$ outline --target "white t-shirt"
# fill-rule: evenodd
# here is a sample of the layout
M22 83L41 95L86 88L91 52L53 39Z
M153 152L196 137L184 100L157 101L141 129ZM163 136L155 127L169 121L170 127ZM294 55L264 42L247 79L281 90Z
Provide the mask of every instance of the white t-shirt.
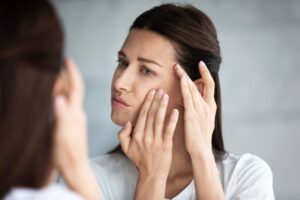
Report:
M232 200L271 200L275 199L273 189L273 178L271 170L267 163L255 155L247 154L240 156L229 154L227 158L221 162L217 163L220 178L226 198ZM124 155L116 153L99 156L91 159L91 164L100 186L106 200L130 200L134 199L135 188L138 176L138 171L132 162ZM172 199L175 200L192 200L196 199L194 181L192 180L190 184Z
M62 200L84 200L79 195L61 186L54 184L53 184L41 189L25 188L17 187L12 189L4 198L4 200Z

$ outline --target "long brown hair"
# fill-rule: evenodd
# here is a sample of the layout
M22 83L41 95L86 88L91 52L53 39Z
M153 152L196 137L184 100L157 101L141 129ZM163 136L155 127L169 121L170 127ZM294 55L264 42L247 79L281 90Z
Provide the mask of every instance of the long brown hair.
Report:
M216 160L222 160L226 154L223 141L222 132L221 93L219 77L218 73L219 71L221 61L220 48L216 30L212 22L206 14L191 5L162 4L147 11L138 16L130 27L130 31L133 29L145 29L159 34L170 40L176 48L175 47L177 61L185 70L192 80L196 80L201 78L198 69L198 64L201 60L205 62L215 82L215 99L217 106L217 110L215 120L215 127L212 138L212 144L214 155ZM110 152L120 152L121 150L120 146Z
M50 173L53 168L53 159L52 155L54 122L53 115L53 94L54 84L62 68L63 52L63 32L58 18L51 4L46 0L34 0L30 1L14 0L8 1L1 1L0 6L0 199L13 187L29 187L38 188L43 186L49 177Z

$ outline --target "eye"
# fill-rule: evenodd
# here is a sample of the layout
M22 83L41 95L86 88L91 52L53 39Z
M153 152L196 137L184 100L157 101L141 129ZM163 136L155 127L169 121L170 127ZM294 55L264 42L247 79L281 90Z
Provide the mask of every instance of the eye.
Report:
M126 60L122 59L118 59L117 62L118 62L118 66L116 67L122 68L126 68L128 66L128 62Z
M147 67L146 66L142 66L140 70L141 73L145 76L150 76L154 74L154 72Z

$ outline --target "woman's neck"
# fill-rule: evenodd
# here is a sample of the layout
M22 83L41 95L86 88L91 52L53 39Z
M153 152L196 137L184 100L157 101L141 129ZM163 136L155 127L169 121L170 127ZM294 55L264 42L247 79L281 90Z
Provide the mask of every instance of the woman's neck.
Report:
M182 117L180 117L173 137L173 150L172 161L170 170L168 178L172 178L180 176L185 176L191 174L193 174L192 167L191 159L189 154L186 149L185 145L184 132L184 122ZM182 115L183 114L179 115L182 116Z
M190 184L193 179L193 172L191 160L190 156L186 149L184 139L184 123L182 117L180 117L173 137L173 146L172 161L170 170L168 176L166 186L165 197L169 199L173 198L181 192Z

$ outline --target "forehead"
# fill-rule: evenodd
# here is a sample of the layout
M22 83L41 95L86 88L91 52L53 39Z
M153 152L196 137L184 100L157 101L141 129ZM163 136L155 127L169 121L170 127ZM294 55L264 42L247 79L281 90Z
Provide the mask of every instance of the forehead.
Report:
M171 61L174 62L176 53L173 45L170 40L154 32L148 30L140 29L134 29L129 32L129 33L123 45L121 50L129 57L145 57L159 61L163 62L167 61Z

